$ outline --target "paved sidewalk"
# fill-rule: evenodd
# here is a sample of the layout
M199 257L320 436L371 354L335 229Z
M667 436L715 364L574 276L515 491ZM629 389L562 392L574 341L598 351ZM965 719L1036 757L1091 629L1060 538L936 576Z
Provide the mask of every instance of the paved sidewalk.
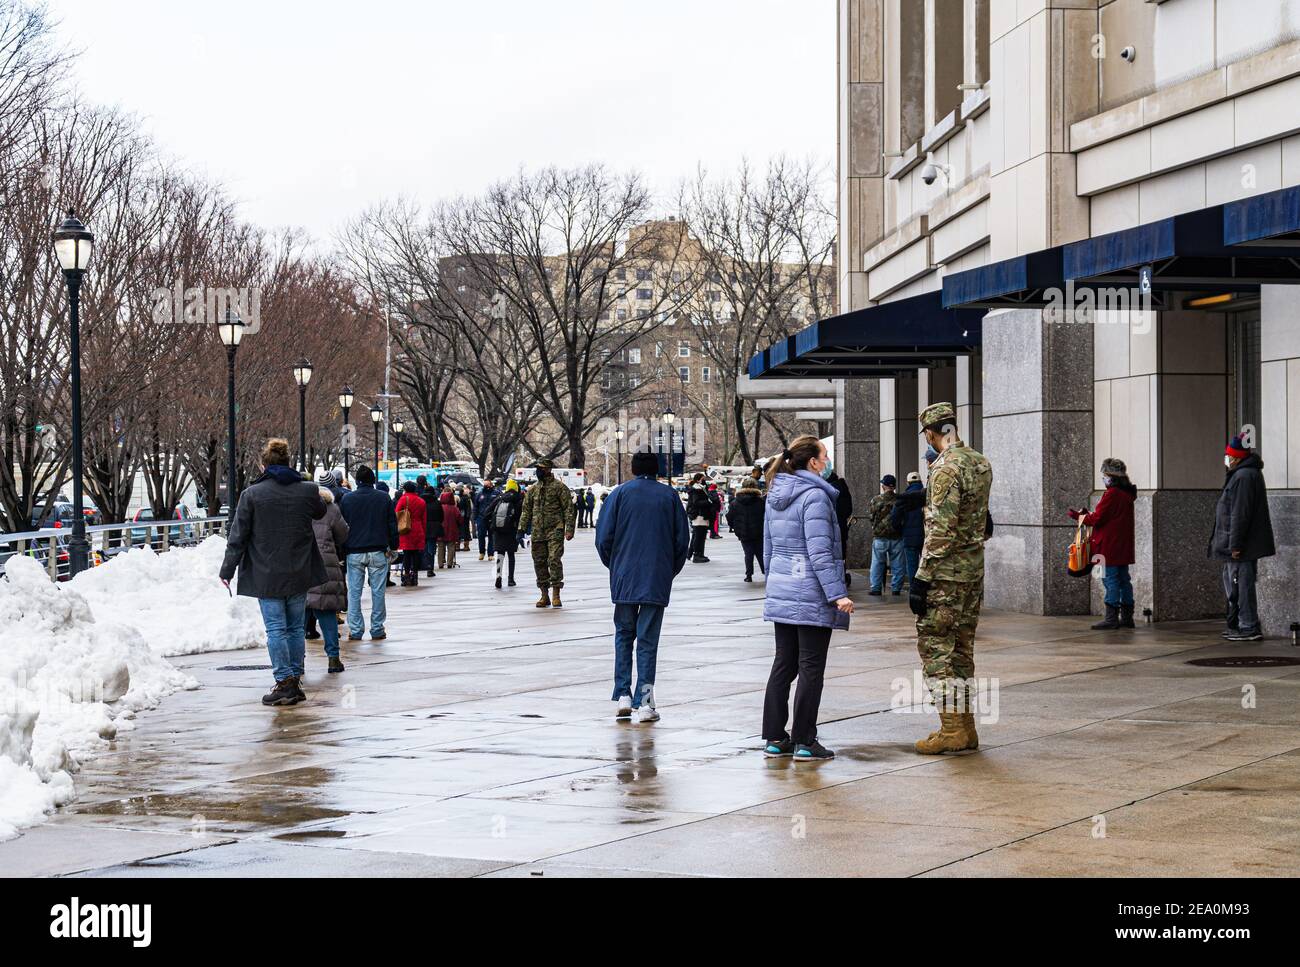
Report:
M1227 645L1210 625L1162 625L1125 633L1091 633L1088 619L985 614L978 643L978 672L1001 680L999 722L980 726L980 753L933 759L914 755L910 744L935 726L934 716L890 710L892 682L911 678L918 662L905 598L869 599L859 576L853 631L834 636L819 731L840 758L817 766L763 758L757 750L762 694L771 659L771 630L760 618L763 584L742 584L738 542L710 541L711 565L687 565L666 618L656 687L663 720L654 726L619 723L611 717L611 605L589 529L568 548L563 611L537 611L527 555L519 560L520 587L495 592L487 564L463 554L464 567L411 590L390 589L388 641L345 645L346 674L327 677L319 643L309 643L306 706L274 711L258 704L270 672L230 667L267 664L263 651L229 652L177 660L204 688L172 696L77 777L78 800L48 822L0 846L2 875L220 876L477 875L1295 875L1300 844L1300 668L1198 669L1186 660L1222 654L1298 655L1287 641Z

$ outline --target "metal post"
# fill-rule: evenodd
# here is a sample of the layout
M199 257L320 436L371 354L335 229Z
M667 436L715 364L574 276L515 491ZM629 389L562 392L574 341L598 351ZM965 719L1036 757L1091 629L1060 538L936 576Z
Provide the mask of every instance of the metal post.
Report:
M83 487L84 468L83 462L82 412L80 366L79 313L79 294L82 272L78 270L64 272L69 294L70 304L71 398L72 441L73 511L72 535L69 541L70 576L74 576L87 568L89 560L89 543L86 536Z
M395 479L394 494L401 493L400 466L400 440L401 434L394 431L395 463Z
M307 387L306 384L299 384L300 395L299 420L299 433L300 471L305 474L307 469L306 456L305 433L305 396Z
M378 477L379 468L380 442L379 438L380 432L380 422L374 422L374 466L376 473Z
M228 377L228 407L227 420L228 480L227 484L228 496L228 517L233 517L236 508L235 501L235 494L237 470L235 421L236 417L235 392L235 359L237 347L232 345L227 347Z
M344 448L343 449L343 460L344 476L350 478L351 474L350 469L350 449L348 446L348 431L350 407L342 407L343 433Z

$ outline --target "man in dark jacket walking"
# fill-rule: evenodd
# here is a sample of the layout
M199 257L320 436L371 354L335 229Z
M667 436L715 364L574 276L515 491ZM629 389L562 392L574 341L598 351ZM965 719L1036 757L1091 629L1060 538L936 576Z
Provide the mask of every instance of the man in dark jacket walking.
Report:
M312 525L327 513L317 486L291 468L287 441L275 438L268 440L260 455L264 471L240 496L230 529L219 577L227 586L238 570L237 593L259 599L276 686L262 699L264 705L293 705L307 699L300 686L305 660L304 620L308 590L325 582L326 573Z
M428 578L435 578L437 562L437 545L443 534L442 525L442 512L437 489L430 485L426 476L420 474L416 481L417 490L424 501L426 509L426 540L422 562Z
M390 552L399 548L395 507L386 494L376 489L374 470L364 465L355 471L357 489L344 497L340 509L349 527L349 535L346 546L349 641L361 641L365 630L361 604L362 588L368 579L371 595L370 633L372 642L386 639L385 623L386 617L385 594Z
M652 452L637 452L632 458L633 479L615 488L606 499L597 525L596 544L600 558L610 571L611 598L615 606L615 659L613 700L617 702L616 717L645 723L659 720L654 697L657 651L665 607L669 603L672 581L685 564L691 540L686 514L674 490L657 481L658 457ZM637 690L632 689L633 642L636 646Z
M741 542L745 560L745 582L752 582L755 559L762 570L763 532L765 509L764 496L751 477L747 477L732 502L726 516L729 527Z
M1223 585L1227 602L1227 628L1222 637L1235 641L1260 640L1263 636L1258 616L1256 590L1258 560L1276 554L1261 459L1240 434L1233 437L1225 450L1226 480L1216 506L1214 526L1209 542L1208 556L1223 563Z
M487 478L482 488L472 499L474 526L477 538L480 562L490 556L495 557L493 531L487 519L487 513L489 506L495 503L498 496L494 481Z

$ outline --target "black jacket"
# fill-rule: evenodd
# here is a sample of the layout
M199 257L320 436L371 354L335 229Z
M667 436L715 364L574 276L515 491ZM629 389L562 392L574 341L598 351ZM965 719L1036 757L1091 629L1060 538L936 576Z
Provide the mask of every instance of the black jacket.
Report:
M835 503L836 514L842 535L847 534L850 519L853 513L853 503L851 493L844 478L833 473L828 480L836 489L838 494Z
M241 595L262 598L284 598L302 594L326 581L327 575L314 533L313 522L325 516L326 508L316 484L305 480L289 467L271 466L240 495L230 529L219 577L229 582L238 572L237 592Z
M350 530L346 548L346 554L366 553L380 551L385 552L396 549L399 544L395 508L388 495L378 490L372 485L359 485L355 491L346 495L340 508Z
M765 511L765 503L763 495L757 488L746 484L735 496L727 513L727 520L731 529L742 542L762 542Z
M443 532L443 516L438 491L431 487L427 486L419 493L426 506L426 545L441 539Z
M517 528L522 510L522 496L518 491L504 490L493 499L484 509L484 523L504 540L517 539ZM509 514L506 525L502 527L497 525L497 517L498 509L503 505L509 508Z
M703 485L692 485L689 491L686 509L690 524L696 526L696 519L701 518L711 522L716 515L720 505L720 500L711 494Z
M1240 560L1252 561L1275 555L1275 546L1264 478L1262 473L1263 463L1258 454L1252 452L1234 469L1229 472L1216 506L1214 526L1209 542L1208 557L1223 561L1233 560L1231 551L1240 550Z
M925 490L921 482L914 482L909 484L906 490L897 496L891 515L892 522L901 535L905 547L920 548L924 543L924 518Z

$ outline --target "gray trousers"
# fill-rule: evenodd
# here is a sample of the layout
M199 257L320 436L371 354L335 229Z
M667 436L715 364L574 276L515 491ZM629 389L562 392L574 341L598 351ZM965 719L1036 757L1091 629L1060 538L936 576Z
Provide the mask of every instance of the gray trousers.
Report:
M1260 631L1256 595L1257 561L1242 561L1225 561L1222 574L1224 591L1227 602L1227 623L1230 628L1236 628L1245 633L1252 633Z

